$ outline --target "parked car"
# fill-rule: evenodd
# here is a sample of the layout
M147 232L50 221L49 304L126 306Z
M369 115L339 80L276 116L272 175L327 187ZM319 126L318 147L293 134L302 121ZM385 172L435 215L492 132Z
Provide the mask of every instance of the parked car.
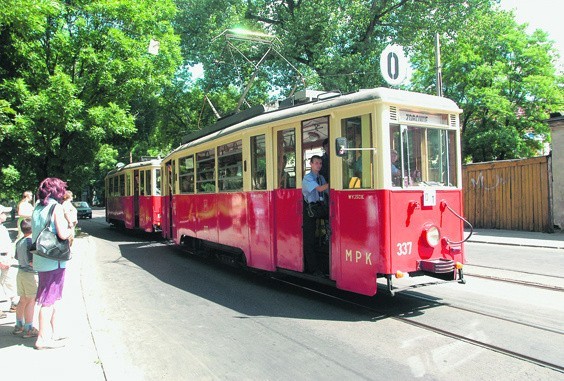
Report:
M83 201L76 201L78 202L73 202L74 207L77 209L77 217L80 218L92 218L92 210L88 203Z

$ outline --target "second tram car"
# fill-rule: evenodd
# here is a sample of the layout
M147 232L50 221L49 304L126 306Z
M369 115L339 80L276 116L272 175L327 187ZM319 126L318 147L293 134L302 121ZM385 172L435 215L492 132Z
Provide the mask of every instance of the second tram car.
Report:
M407 275L428 275L444 279L461 280L464 264L459 113L463 112L451 100L436 96L384 88L375 88L348 94L301 91L272 110L248 110L246 115L226 119L187 137L181 145L162 160L162 234L177 243L199 248L221 248L250 267L297 274L305 272L302 225L304 202L301 188L303 176L310 171L309 159L314 155L323 155L323 142L328 140L329 219L316 221L316 254L326 270L321 277L338 288L366 295L377 293L377 278L384 278L391 291L393 279ZM137 188L135 177L140 168L126 168L110 174L106 184L112 195L133 195ZM108 219L124 221L127 227L134 225L133 205L129 217L115 214L109 201ZM139 221L144 230L148 226Z
M161 231L161 212L162 208L160 191L161 181L160 175L161 171L161 159L152 159L123 166L108 173L105 179L106 211L106 221L111 224L129 229L138 229L148 232Z

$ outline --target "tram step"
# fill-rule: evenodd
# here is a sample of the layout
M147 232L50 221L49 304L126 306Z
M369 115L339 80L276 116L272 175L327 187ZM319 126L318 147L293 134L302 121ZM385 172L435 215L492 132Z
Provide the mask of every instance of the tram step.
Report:
M436 273L448 273L453 271L455 267L455 261L447 259L440 258L442 259L427 260L423 260L419 261L419 268L425 272Z

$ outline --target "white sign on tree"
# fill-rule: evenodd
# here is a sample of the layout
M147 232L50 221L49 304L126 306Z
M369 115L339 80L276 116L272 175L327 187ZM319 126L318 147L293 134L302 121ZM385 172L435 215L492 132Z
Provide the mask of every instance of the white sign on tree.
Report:
M391 85L399 85L404 81L407 75L408 65L409 63L403 51L403 47L399 45L389 45L382 51L380 58L380 67L382 76L387 83Z

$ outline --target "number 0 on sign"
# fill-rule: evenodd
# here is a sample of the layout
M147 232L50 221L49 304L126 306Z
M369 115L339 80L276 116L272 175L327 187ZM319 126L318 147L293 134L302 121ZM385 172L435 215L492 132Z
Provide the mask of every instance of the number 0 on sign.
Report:
M380 57L380 64L381 74L388 84L393 85L399 85L405 80L407 73L408 61L403 51L403 47L396 45L390 45L385 48Z

